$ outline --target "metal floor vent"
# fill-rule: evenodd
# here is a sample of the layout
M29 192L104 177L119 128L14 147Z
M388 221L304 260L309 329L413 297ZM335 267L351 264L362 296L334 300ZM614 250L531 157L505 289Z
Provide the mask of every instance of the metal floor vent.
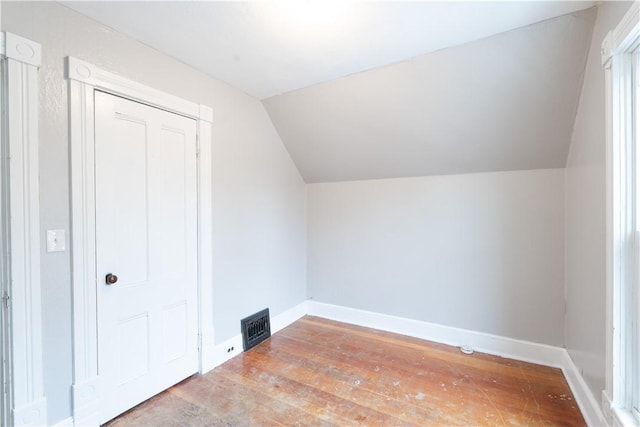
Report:
M256 313L241 320L241 326L244 351L246 351L257 345L271 336L270 323L269 309L267 308Z

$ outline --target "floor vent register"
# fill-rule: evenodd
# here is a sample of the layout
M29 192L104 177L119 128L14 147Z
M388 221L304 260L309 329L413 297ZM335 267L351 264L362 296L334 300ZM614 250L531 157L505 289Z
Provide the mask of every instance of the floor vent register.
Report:
M271 336L270 320L269 309L267 308L260 311L241 320L241 328L243 340L243 345L244 351L251 349Z

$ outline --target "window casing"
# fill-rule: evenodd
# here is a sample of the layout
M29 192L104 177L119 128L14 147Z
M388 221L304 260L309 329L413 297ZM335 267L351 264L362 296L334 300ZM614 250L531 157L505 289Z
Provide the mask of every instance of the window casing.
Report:
M631 335L627 344L628 357L630 358L629 367L632 374L628 387L631 400L631 410L636 422L640 422L640 289L640 144L638 127L640 112L640 49L636 46L634 51L629 56L629 77L631 89L631 100L630 105L632 110L629 114L632 119L628 130L635 150L636 160L634 165L635 179L635 195L634 206L636 211L635 220L636 236L634 249L636 262L636 268L634 278L631 282L628 294L629 301L626 305L627 311L623 315L630 324L629 328Z
M611 401L612 412L617 419L608 421L623 425L637 425L640 421L640 145L638 138L640 106L640 6L639 2L634 2L618 26L604 39L602 52L607 84L607 278L608 301L607 354L608 365L606 397Z
M632 333L629 346L630 350L632 377L631 391L632 405L632 412L635 418L636 422L640 422L640 272L636 271L635 282L633 284L632 291L628 295L632 301L629 316L629 320L633 324L629 327ZM631 115L632 118L629 130L632 136L636 150L636 160L635 164L636 176L636 231L636 236L640 237L640 210L637 205L640 200L640 156L640 133L639 125L640 123L640 47L636 45L634 50L630 55L631 63L630 78L632 86L632 100L631 104L633 108ZM640 238L637 238L636 243L637 252L636 263L640 265Z

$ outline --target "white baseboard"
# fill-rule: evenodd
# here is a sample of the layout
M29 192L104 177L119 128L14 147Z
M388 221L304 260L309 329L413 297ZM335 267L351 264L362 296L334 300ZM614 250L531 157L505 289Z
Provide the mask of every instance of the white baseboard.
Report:
M217 366L214 363L216 356L217 349L214 343L209 345L203 345L201 352L200 359L200 374L205 374L210 371Z
M231 338L215 346L213 352L213 358L210 364L213 368L217 367L239 354L243 352L243 343L241 334L237 334Z
M308 310L307 307L308 301L303 301L303 302L284 312L276 316L271 319L271 330L272 334L273 334L281 330L295 322L297 320L306 315Z
M201 331L200 339L199 344L201 347L199 358L199 373L204 374L214 368L211 362L214 358L215 350L215 330L212 325L208 325L210 326L205 326L205 330Z
M566 350L562 348L489 334L394 316L309 300L301 303L271 319L272 333L275 333L294 322L306 314L377 329L455 346L470 345L477 351L557 368L565 368L566 362L569 358L565 358ZM215 346L207 366L216 367L242 352L242 337L240 333Z
M46 414L47 406L45 398L41 398L13 410L13 419L16 426L41 426L47 424L47 418Z
M639 424L636 418L629 410L625 410L613 404L612 400L605 390L602 393L602 409L608 426L623 427L638 426Z
M215 346L212 350L206 362L206 366L212 369L222 364L237 355L243 352L243 342L241 334L237 334L231 338ZM282 313L275 316L271 319L271 332L274 334L304 316L307 312L307 300Z
M586 422L590 426L604 426L608 425L600 406L570 356L568 352L564 348L564 358L562 368L563 373L567 381Z
M605 389L602 391L601 402L603 415L605 420L609 426L622 427L621 421L617 419L613 406L612 402Z
M74 421L72 417L71 417L64 419L52 425L52 427L73 427L74 425Z
M72 385L73 415L74 424L80 426L100 426L100 411L101 407L100 392L100 384L99 377L95 376L75 385Z
M307 314L400 334L454 346L469 345L477 351L543 365L561 368L563 364L565 350L562 348L520 340L479 332L399 317L313 301L307 301L308 307Z

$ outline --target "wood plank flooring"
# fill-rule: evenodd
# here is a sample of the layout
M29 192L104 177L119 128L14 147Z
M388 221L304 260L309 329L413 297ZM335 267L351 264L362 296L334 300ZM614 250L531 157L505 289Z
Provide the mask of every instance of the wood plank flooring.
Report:
M205 375L191 377L108 423L109 427L136 426L267 426L291 425L310 426L349 426L362 425L407 426L478 425L581 426L585 423L561 370L479 353L464 355L457 348L403 336L314 317L306 316L251 350L229 361Z

